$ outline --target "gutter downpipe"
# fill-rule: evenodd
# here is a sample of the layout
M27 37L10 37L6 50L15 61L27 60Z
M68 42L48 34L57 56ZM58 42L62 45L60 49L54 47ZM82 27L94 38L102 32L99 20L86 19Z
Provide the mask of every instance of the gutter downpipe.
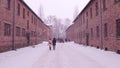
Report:
M102 30L102 11L101 4L101 0L98 1L100 1L99 5L100 3L99 7L100 5L100 13L99 11L100 15L100 19L99 17L100 21L100 48L103 49L103 42L102 33L103 35Z
M37 32L37 21L35 26L36 26L35 28L36 32L36 33L35 37L36 35L35 41L35 45L39 44L38 43L37 41L38 35L37 36L38 33Z
M12 40L12 50L16 50L15 47L15 28L16 16L16 0L14 0L14 4L13 15L13 27L12 31L13 29Z

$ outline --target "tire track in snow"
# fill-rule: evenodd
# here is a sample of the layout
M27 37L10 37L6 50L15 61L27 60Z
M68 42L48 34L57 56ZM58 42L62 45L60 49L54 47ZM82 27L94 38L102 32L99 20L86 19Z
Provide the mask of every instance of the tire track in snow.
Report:
M96 61L82 53L78 51L74 48L71 47L73 46L68 46L68 43L67 46L62 47L65 49L63 49L66 56L69 60L67 61L69 61L68 66L70 65L72 66L68 68L81 68L79 67L84 68L92 68L90 67L95 68L105 68L100 64L96 62Z
M36 63L35 62L32 68L61 68L61 64L59 60L59 50L54 50L56 51L51 50L53 51L46 50L46 52L44 52L44 53L39 59Z

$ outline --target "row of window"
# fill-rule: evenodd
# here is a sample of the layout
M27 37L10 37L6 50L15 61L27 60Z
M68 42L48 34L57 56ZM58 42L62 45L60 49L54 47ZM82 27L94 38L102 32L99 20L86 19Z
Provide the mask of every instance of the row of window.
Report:
M90 12L89 14L87 11L85 16L84 13L81 17L81 23L79 24L82 24L82 22L85 23L85 17L88 21L87 17L89 16L90 13L90 16L91 20L93 17L93 9L94 8L90 7ZM99 2L96 2L95 5L95 15L98 16L99 14ZM108 1L107 3L107 1L109 0L103 0L103 4L102 2L103 6L103 10L104 12L107 8ZM117 3L120 2L120 0L114 0L116 4Z
M33 37L41 37L40 32L32 31L31 32L30 36Z
M29 11L26 11L24 7L23 9L23 15L22 15L25 20L27 14L28 17L29 15L30 17L30 15ZM20 16L21 14L21 7L19 3L18 2L17 9L17 15ZM37 24L37 20L32 14L31 17L31 23L35 24L36 26Z
M38 34L34 31L31 31L31 37L36 37L37 35Z
M11 24L5 23L4 24L4 36L11 36L12 29ZM16 29L16 36L22 36L26 36L26 32L25 28L21 28L17 26ZM37 32L33 31L31 31L31 35L30 33L31 37L36 37L37 36ZM40 37L40 33L38 33L38 37ZM22 31L22 35L21 34Z
M17 15L20 16L21 14L21 7L19 3L18 2L17 9ZM26 11L24 7L23 9L23 13L22 17L25 19L26 18L25 13ZM29 10L27 13L27 16L29 16Z
M28 16L30 16L30 15L29 11L26 11L24 7L23 10L22 16L24 20L26 18L26 14ZM6 5L6 7L9 11L11 7L11 0L5 0L6 2L5 1ZM21 7L19 3L17 5L17 15L20 16L21 14ZM31 23L35 24L36 26L37 24L37 19L31 15Z
M96 37L99 38L100 36L100 27L98 26L97 25L95 31L92 27L90 30L90 32L91 40L95 35L93 34L96 34ZM120 19L116 20L116 37L119 38L120 38ZM103 35L104 33L104 38L107 38L108 36L108 23L106 23L102 26L105 26L103 28L104 32ZM81 37L85 38L86 36L85 31L81 32L80 32L79 36L80 34L80 38L83 38ZM93 32L96 31L96 33Z
M108 24L106 22L104 25L104 36L105 38L108 37ZM99 38L100 36L100 27L98 26L96 26L96 37ZM94 30L95 29L91 28L91 36L93 39L94 35Z
M7 36L11 36L12 30L11 24L5 23L4 24L4 35ZM25 28L16 27L16 36L20 36L21 30L22 32L22 36L26 36L26 33Z
M119 38L120 38L120 19L116 20L116 37ZM106 22L104 25L104 37L108 37L108 24ZM97 35L95 36L99 37L99 32L100 34L99 29L99 27L97 26L96 30L97 34L96 32ZM91 38L93 35L93 30L91 30L91 36L92 34Z

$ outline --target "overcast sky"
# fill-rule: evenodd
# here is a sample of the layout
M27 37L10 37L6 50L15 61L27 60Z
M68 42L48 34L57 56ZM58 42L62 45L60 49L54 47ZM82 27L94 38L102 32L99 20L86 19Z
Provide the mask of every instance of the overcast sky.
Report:
M40 5L42 5L44 13L45 18L46 17L50 15L54 15L57 16L57 17L62 19L67 18L73 19L73 15L75 10L75 8L77 5L80 12L90 0L24 0L36 14L39 14Z

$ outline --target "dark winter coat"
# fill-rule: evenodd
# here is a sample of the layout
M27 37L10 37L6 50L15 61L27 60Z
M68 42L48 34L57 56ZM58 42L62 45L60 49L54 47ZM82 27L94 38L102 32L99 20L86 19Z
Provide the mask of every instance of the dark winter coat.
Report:
M55 47L56 44L56 39L54 38L52 42Z

